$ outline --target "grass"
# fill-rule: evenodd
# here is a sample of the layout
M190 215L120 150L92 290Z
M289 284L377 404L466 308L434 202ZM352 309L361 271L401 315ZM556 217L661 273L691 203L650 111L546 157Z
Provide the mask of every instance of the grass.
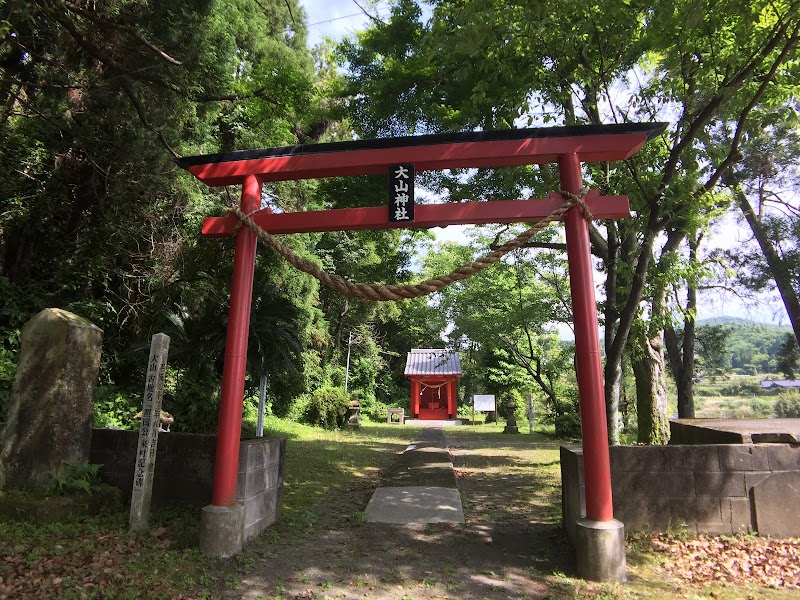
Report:
M136 534L127 530L127 511L121 508L99 516L46 524L11 521L0 522L0 596L27 598L51 597L56 589L65 598L94 597L127 598L174 597L186 593L196 598L235 584L258 557L255 553L264 550L249 550L226 562L203 556L198 549L199 509L190 506L152 507L150 533ZM396 453L403 449L413 434L413 428L366 423L361 431L330 432L270 417L265 422L265 435L288 437L282 521L268 532L271 542L284 541L308 534L323 516L313 509L326 494L360 483L370 486ZM353 507L354 515L364 508Z
M378 477L397 451L404 449L410 438L419 428L404 427L362 422L362 430L328 431L295 423L290 423L274 417L268 417L265 421L265 435L287 437L286 468L286 477L284 485L284 508L281 520L282 526L293 532L302 532L313 526L319 516L315 514L313 508L326 493L361 481L368 482Z
M395 455L415 437L419 429L394 425L365 423L360 431L330 432L272 418L267 419L264 434L287 437L286 474L282 519L233 559L217 560L203 556L198 550L199 511L193 507L153 508L150 532L138 534L127 531L127 512L121 508L103 515L44 525L10 521L0 522L0 596L27 598L61 597L66 598L218 598L224 589L236 589L257 563L276 558L289 547L315 535L328 518L351 527L360 527L363 504L348 501L347 490L371 488ZM538 430L531 435L521 426L519 435L503 435L503 423L447 428L456 467L466 472L462 493L466 510L478 524L485 522L520 524L538 520L546 525L542 535L556 530L560 515L558 442L551 433ZM644 598L748 598L789 599L793 593L744 585L702 586L677 588L665 578L660 564L666 557L653 551L646 536L629 535L628 560L631 582L623 586L615 584L591 584L571 577L551 559L553 539L543 536L527 570L528 576L545 584L554 598L605 598L622 600ZM320 506L331 506L330 497L340 498L334 515L324 513ZM356 587L361 588L373 580L362 574L354 574ZM453 565L442 573L449 582L456 577ZM426 576L427 586L445 585ZM516 482L499 487L496 481Z
M774 405L777 398L776 393L770 390L760 390L760 382L768 376L762 375L753 376L743 375L730 375L713 378L706 378L694 385L696 416L700 418L733 418L737 419L758 418L770 418L774 416Z

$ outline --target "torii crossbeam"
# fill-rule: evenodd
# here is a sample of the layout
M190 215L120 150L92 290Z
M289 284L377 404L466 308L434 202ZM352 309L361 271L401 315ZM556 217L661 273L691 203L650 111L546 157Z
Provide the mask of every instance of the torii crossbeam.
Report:
M564 201L557 193L542 199L471 202L417 206L414 223L389 223L387 206L308 212L274 214L267 208L261 210L261 189L264 182L386 173L391 165L412 162L416 171L461 168L473 168L558 163L561 189L576 194L583 188L581 163L588 162L625 160L638 151L646 141L666 130L665 123L561 127L460 133L342 142L242 151L178 159L177 163L209 186L242 185L241 210L269 233L287 233L408 227L433 227L460 224L527 222L542 220ZM606 419L597 315L587 220L577 206L566 212L565 225L575 331L576 358L582 428L587 520L598 523L598 531L614 523ZM248 334L257 237L246 227L237 228L238 218L231 216L205 219L203 235L214 237L236 236L236 241L220 411L212 506L227 507L236 504L237 473ZM586 205L596 219L615 219L630 216L626 196L601 196L594 191L586 197Z

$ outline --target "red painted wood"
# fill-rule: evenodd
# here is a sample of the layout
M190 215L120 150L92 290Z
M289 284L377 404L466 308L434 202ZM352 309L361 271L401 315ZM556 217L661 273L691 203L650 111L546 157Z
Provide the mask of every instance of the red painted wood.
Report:
M427 409L421 408L419 412L419 420L448 420L448 413L446 408L436 409Z
M436 384L441 383L449 379L453 379L455 380L459 379L464 375L460 374L433 374L431 375L405 375L409 380L428 384L432 383Z
M244 385L257 238L248 228L240 228L236 239L223 372L214 478L212 493L212 504L216 506L233 506L236 502L238 467ZM241 208L247 213L260 208L261 185L255 176L249 176L242 187Z
M582 162L623 160L638 151L648 138L645 133L591 135L451 143L422 146L413 146L273 157L189 166L189 171L206 184L212 186L239 184L249 175L256 175L262 181L279 181L385 173L391 164L414 163L416 171L458 168L496 167L557 162L559 155L576 153Z
M613 519L612 491L603 380L593 270L587 221L577 208L571 208L566 217L566 239L570 284L575 331L576 367L580 401L587 519L598 521L609 521ZM581 164L577 154L562 157L559 161L561 189L575 193L582 188Z
M359 230L410 227L418 228L439 227L458 224L471 224L536 222L547 216L564 202L560 194L551 193L546 199L488 201L422 205L415 206L415 223L388 223L388 210L386 206L289 213L271 213L266 209L252 216L255 223L264 230L274 234L303 233L327 231ZM603 219L627 218L630 214L627 196L600 196L598 190L592 190L585 200L594 218ZM225 237L234 234L238 219L231 214L226 217L207 218L203 223L202 234L208 237Z

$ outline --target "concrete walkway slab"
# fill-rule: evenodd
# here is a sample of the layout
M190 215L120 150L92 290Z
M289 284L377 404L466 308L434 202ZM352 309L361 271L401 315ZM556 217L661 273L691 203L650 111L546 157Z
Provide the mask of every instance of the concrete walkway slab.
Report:
M424 420L411 418L407 418L403 421L405 425L415 426L429 428L436 428L462 425L463 421L459 419L447 420Z
M376 489L366 508L366 521L371 522L398 524L449 523L461 523L465 522L460 495L457 489L450 488L423 486L411 486L407 487L385 487Z
M464 523L464 515L453 467L443 428L427 428L420 432L418 437L396 460L384 478L384 485L375 491L366 508L366 520L370 522L391 523Z

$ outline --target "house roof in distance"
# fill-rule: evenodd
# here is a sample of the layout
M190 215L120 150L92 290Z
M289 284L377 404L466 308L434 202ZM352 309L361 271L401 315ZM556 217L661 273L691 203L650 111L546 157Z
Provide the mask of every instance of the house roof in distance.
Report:
M419 376L423 375L450 376L455 375L462 376L462 369L458 352L441 349L413 349L408 353L405 371L405 376Z
M773 387L790 388L800 388L800 380L765 380L760 383L762 389L768 389Z

